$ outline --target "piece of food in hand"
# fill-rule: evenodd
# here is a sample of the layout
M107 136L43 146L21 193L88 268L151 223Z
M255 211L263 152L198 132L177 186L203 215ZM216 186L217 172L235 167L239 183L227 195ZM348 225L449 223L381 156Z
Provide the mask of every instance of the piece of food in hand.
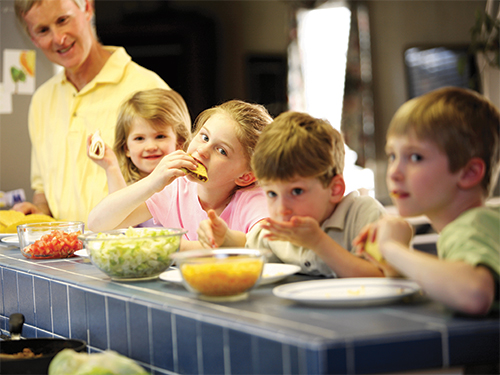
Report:
M377 239L376 238L375 241L370 240L373 238L371 230L370 232L364 246L365 251L372 257L379 262L384 262L384 258L380 252Z
M97 159L101 159L104 157L105 149L105 144L103 140L100 135L100 131L98 129L93 135L91 140L91 144L89 150L89 154L92 158Z
M200 163L198 163L196 170L189 170L191 169L182 168L183 171L194 176L194 177L203 182L209 181L208 180L208 178L206 169L204 165Z

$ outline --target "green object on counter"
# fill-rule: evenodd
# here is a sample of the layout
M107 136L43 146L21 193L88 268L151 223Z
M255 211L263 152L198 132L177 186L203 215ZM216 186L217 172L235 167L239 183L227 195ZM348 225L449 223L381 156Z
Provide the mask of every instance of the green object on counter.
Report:
M64 349L54 357L49 366L48 375L58 375L62 374L69 375L149 375L147 371L135 362L127 357L119 354L116 352L108 350L101 353L88 354L86 353L79 353L71 349Z
M86 243L86 247L90 253L91 257L93 263L110 276L128 278L145 277L158 274L162 272L171 265L172 261L170 255L177 251L179 247L181 239L180 235L176 235L169 229L159 229L151 230L147 228L140 229L134 228L128 228L125 233L114 235L106 233L100 233L96 236L97 240ZM98 240L103 238L103 242Z

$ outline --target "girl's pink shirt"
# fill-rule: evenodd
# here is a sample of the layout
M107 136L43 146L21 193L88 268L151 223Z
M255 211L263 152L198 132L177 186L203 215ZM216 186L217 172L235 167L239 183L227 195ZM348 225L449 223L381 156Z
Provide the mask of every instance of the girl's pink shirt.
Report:
M174 182L167 186L160 192L155 194L146 201L147 206L153 217L155 223L159 223L163 226L169 228L182 228L188 230L185 236L187 240L194 241L198 239L197 230L201 221L208 218L206 211L203 210L200 204L197 193L197 183L191 182L184 177L176 179ZM259 221L269 216L267 207L267 203L265 193L258 187L237 190L229 203L220 216L228 225L230 229L240 231L246 233Z

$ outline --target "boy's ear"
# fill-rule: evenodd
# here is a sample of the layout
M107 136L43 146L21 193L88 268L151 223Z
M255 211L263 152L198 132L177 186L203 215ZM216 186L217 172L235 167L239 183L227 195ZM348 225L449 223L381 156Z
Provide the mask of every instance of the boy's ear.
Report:
M337 175L332 178L329 187L331 190L331 202L336 204L340 202L342 199L344 195L345 191L345 182L342 175Z
M463 189L469 189L481 184L485 174L486 166L484 160L478 157L474 157L462 168L459 181L458 182L458 186Z
M253 172L249 171L247 172L246 172L240 176L235 180L235 184L239 186L244 187L249 185L256 181L256 177L254 176Z

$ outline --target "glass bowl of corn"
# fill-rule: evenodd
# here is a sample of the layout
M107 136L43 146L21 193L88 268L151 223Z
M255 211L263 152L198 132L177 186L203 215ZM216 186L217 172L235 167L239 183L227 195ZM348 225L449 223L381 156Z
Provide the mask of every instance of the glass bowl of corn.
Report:
M181 273L183 285L190 291L195 294L201 299L217 302L234 301L246 299L250 290L259 283L266 258L266 252L262 250L242 248L221 248L210 250L194 250L179 252L172 255Z

